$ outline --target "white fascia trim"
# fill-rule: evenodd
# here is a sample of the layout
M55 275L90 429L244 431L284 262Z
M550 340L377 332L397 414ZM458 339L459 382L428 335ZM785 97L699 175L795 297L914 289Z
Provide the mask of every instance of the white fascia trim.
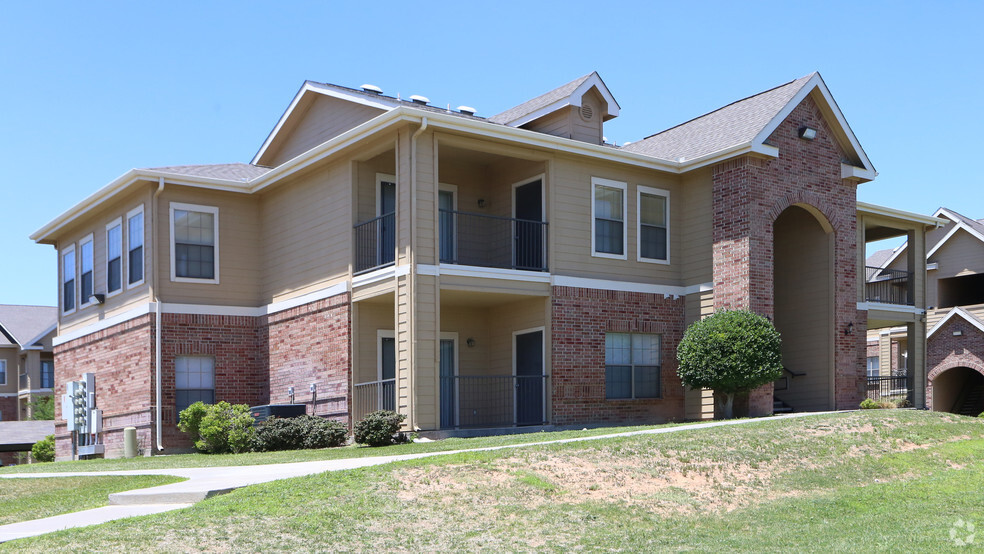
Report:
M518 127L570 105L574 105L573 99L569 97L557 101L508 123L506 125L510 127ZM576 105L580 105L580 98L578 100Z
M568 106L581 107L583 95L593 87L597 87L602 97L608 105L607 116L616 117L620 112L620 107L608 88L597 74L592 74L568 96L528 114L505 124L510 127L518 127Z
M959 230L961 229L967 232L980 241L984 243L984 236L973 228L958 220L954 220L952 229L927 253L927 259L931 256Z
M316 301L326 299L350 291L350 285L348 281L337 283L326 288L322 289L293 298L272 303L265 307L265 314L267 315L294 308Z
M397 266L390 266L352 277L352 288L364 286L378 282L403 276L408 275L410 271L410 265L405 264Z
M38 335L24 344L28 345L22 348L25 350L35 348L31 346L39 342L47 335L53 331L57 330L57 322L53 324L43 332Z
M877 176L877 172L870 169L860 168L850 164L842 163L841 166L841 179L853 178L862 179L868 181L874 180Z
M309 81L306 81L295 96L273 129L252 159L250 164L256 164L265 153L284 125L293 113L302 98L307 94L313 92L367 106L386 110L390 110L401 105L399 102L390 100L384 97L375 100L356 94L350 94Z
M432 265L418 264L417 269L417 274L437 276L443 275L448 276L455 276L530 282L551 283L551 273L530 271L451 264L442 264L436 266Z
M856 211L861 213L886 217L924 225L927 227L940 227L946 224L947 220L934 216L930 216L866 202L856 201Z
M927 339L929 338L939 330L955 315L960 316L975 327L984 333L984 323L968 312L959 307L954 307L946 316L936 323L933 327L927 334Z
M56 336L53 340L53 346L57 346L88 335L111 327L156 311L157 307L155 303L147 303L122 313L109 317L90 325L78 329L74 331Z
M925 314L927 310L911 306L879 303L875 302L857 302L857 309L865 311L873 310L900 313L920 315Z
M713 290L713 283L707 283L685 286L664 285L579 277L563 276L554 276L552 285L603 290L613 290L627 292L633 292L653 294L662 294L663 296L675 298L691 294Z
M46 389L22 389L18 391L18 395L29 394L38 394L49 393L53 392L53 389L48 388Z
M927 271L932 270L938 270L938 265L937 261L932 263L927 263L926 267Z

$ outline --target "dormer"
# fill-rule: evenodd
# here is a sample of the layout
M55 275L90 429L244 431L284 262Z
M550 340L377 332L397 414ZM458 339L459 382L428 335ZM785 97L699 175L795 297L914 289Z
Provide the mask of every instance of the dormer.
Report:
M505 125L595 144L603 144L603 123L618 116L620 107L597 72L593 72L515 107L490 118L489 121Z

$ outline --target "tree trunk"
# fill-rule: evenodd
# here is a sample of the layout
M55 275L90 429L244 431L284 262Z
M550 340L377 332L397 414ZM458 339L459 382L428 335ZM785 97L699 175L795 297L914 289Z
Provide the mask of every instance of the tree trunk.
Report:
M733 412L733 408L735 393L718 393L717 396L719 410L723 419L731 419L734 417Z

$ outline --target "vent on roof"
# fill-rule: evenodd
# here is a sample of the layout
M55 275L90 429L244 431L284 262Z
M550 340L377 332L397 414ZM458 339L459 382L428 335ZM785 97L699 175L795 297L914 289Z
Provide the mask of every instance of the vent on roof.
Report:
M472 107L463 105L462 106L458 106L457 109L460 113L463 113L469 115L473 115L476 113L476 109Z
M593 116L593 110L591 106L587 104L583 104L581 107L580 112L581 117L585 120L590 120Z
M412 101L416 103L425 105L429 103L430 101L429 99L423 96L417 95L413 95L409 97Z
M374 85L370 84L361 85L362 90L379 95L383 93L382 89Z

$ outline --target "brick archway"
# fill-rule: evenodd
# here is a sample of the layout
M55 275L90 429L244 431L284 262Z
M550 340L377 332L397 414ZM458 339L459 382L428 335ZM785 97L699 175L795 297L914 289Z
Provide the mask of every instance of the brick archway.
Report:
M770 220L774 224L777 218L787 209L792 206L803 208L814 216L827 233L835 232L842 228L841 217L831 210L822 196L808 191L796 190L779 198L769 212Z
M928 374L928 381L931 383L939 376L949 370L959 368L965 368L974 370L984 376L984 366L973 361L965 360L955 361L946 362L932 369Z

